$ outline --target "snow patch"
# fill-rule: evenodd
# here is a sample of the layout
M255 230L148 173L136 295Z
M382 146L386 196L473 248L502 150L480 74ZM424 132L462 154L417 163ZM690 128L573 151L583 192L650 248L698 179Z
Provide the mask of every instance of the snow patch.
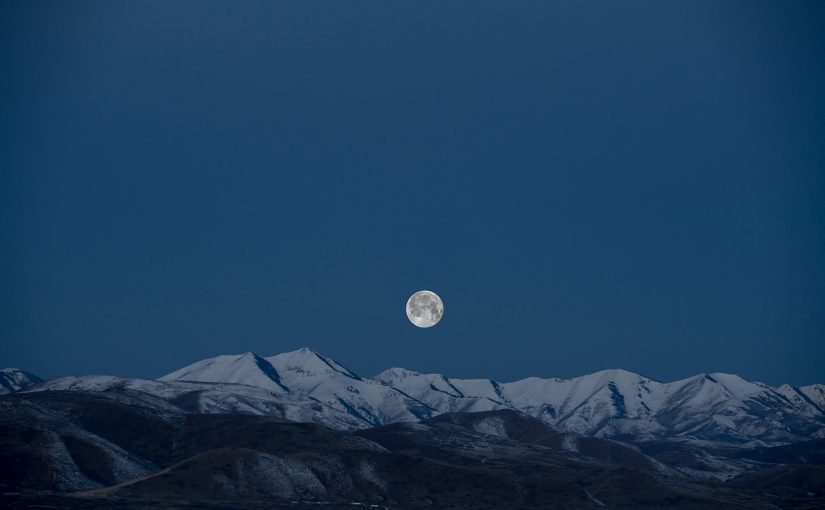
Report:
M472 424L472 429L477 432L503 439L508 439L508 435L504 421L499 417L487 417L478 421L477 421Z

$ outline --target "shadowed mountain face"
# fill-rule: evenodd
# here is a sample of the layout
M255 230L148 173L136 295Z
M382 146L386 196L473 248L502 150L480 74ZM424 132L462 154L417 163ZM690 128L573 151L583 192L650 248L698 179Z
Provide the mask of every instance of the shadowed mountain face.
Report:
M25 371L14 368L6 368L4 369L0 369L0 394L8 393L26 388L43 380L38 377Z
M588 438L555 429L538 420L513 411L444 415L418 423L400 423L351 433L338 431L320 425L247 414L191 414L160 398L153 402L130 395L126 389L99 392L49 391L13 394L0 398L0 502L8 509L42 504L80 508L139 508L175 505L191 507L277 508L281 504L294 508L322 503L331 508L353 502L385 508L593 508L603 506L627 508L771 508L772 498L750 488L686 478L632 446L596 438Z

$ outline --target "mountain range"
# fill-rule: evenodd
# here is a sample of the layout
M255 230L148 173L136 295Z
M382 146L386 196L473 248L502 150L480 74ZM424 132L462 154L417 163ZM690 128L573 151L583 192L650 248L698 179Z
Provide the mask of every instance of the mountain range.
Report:
M269 391L275 399L290 397L322 403L353 418L357 427L369 427L404 421L415 421L447 412L472 412L508 409L521 412L564 430L595 437L690 437L746 444L751 442L774 443L825 437L825 385L819 384L799 388L785 385L775 388L734 375L718 373L702 374L679 381L664 383L624 370L606 370L570 379L544 379L533 377L509 383L498 382L491 379L453 379L440 374L424 374L401 368L390 368L371 378L362 378L338 362L307 348L265 358L251 353L210 358L185 367L159 378L165 382L179 381L240 384Z
M402 422L412 422L450 412L476 412L508 409L518 411L563 430L589 436L609 438L689 438L748 445L776 444L825 437L825 384L798 387L787 385L773 387L726 373L703 374L666 384L626 370L606 370L570 379L532 377L507 383L486 379L453 379L440 374L424 374L401 368L390 368L373 377L361 377L340 363L307 347L266 358L253 353L219 356L199 361L152 381L101 376L66 377L38 383L39 379L22 371L7 369L0 373L0 385L15 390L31 385L28 391L77 389L99 391L120 385L164 397L173 394L186 399L200 412L246 412L254 414L281 413L294 420L316 422L344 431ZM229 390L216 384L233 385ZM174 382L191 385L168 385Z
M267 357L252 353L218 356L191 364L156 380L118 378L111 376L76 376L43 381L20 370L3 370L10 393L0 397L0 503L5 493L8 508L27 508L29 504L65 506L63 493L77 494L94 509L97 501L130 498L140 503L162 497L189 504L203 494L253 508L263 501L294 499L293 505L368 503L388 508L432 507L436 492L444 508L484 508L482 501L500 501L488 508L540 508L564 494L569 508L623 507L660 507L652 501L676 501L675 508L814 508L825 501L825 385L772 387L729 374L704 374L666 384L625 370L608 370L570 379L529 378L507 383L486 379L457 379L392 367L373 377L361 377L338 362L308 348ZM478 500L477 477L506 477L507 492L495 491ZM417 477L414 466L426 466L452 482ZM628 485L650 487L641 503L621 487ZM520 499L508 506L507 491L517 491ZM44 490L54 492L56 500L43 499ZM613 479L617 485L602 485L601 479ZM533 478L533 473L543 473L551 479Z

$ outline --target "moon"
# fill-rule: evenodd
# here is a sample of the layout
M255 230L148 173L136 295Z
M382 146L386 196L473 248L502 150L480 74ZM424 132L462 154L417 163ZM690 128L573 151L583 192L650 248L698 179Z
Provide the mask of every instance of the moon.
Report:
M433 292L428 290L420 290L412 295L408 300L406 306L406 314L410 321L416 326L422 328L428 328L433 326L439 322L443 316L444 310L443 302L439 296Z

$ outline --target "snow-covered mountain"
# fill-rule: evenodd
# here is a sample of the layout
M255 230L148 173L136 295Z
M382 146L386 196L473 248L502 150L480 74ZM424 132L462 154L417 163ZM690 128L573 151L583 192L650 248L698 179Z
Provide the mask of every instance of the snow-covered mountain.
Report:
M821 433L825 427L825 413L811 397L790 399L783 391L730 374L703 374L671 383L662 383L625 370L607 370L571 379L550 379L530 378L510 383L500 383L490 380L457 380L434 374L421 374L401 369L391 369L378 375L378 379L441 411L457 411L512 408L567 430L599 437L614 437L627 435L690 436L730 441L747 442L756 439L781 442L798 439ZM803 395L815 394L815 386L796 389Z
M265 358L249 353L238 356L221 356L198 362L160 378L164 381L189 381L242 384L269 390L275 398L282 396L313 401L350 415L366 427L402 421L414 421L447 412L470 412L509 409L517 410L568 431L599 437L645 436L656 437L688 437L744 443L755 441L780 442L825 436L825 392L822 385L795 388L788 386L776 388L728 374L704 374L665 384L625 370L608 370L570 379L551 379L529 378L509 383L501 383L488 379L452 379L439 374L424 374L400 368L389 369L372 378L362 378L335 361L307 348L295 351Z
M265 358L249 353L236 356L220 356L198 362L160 378L161 381L188 381L234 383L260 387L296 398L302 398L323 404L356 418L366 427L401 421L415 421L423 417L428 417L438 410L431 409L395 388L375 379L363 379L339 363L308 348L302 349Z
M776 388L777 392L802 409L805 409L812 416L825 413L825 385L821 384L816 384L803 387L794 387L786 384Z
M181 380L197 382L217 382L239 384L256 387L272 391L276 393L289 393L288 389L282 384L278 373L267 360L253 353L247 353L240 355L226 355L208 359L195 363L162 377L161 381L174 381Z
M39 377L19 369L15 368L5 368L0 370L0 394L7 393L20 390L42 381Z

